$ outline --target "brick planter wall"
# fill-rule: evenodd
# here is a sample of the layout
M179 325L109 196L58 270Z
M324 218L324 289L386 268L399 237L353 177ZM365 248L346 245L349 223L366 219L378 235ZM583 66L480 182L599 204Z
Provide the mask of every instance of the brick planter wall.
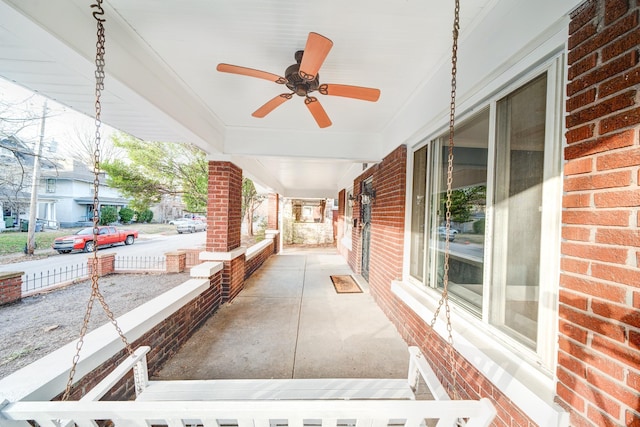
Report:
M115 272L115 253L107 253L103 254L98 254L96 267L98 276L102 277L111 274ZM88 272L89 277L93 274L94 264L94 259L92 254L87 262Z
M558 369L557 393L561 404L571 412L571 426L640 426L640 220L640 147L638 135L640 124L640 71L639 60L640 28L639 21L640 7L638 1L614 0L587 1L571 17L569 37L566 134L563 216Z
M184 271L186 267L186 252L182 251L177 251L165 254L166 260L166 273L179 273Z
M5 272L0 274L0 306L6 304L21 300L22 296L22 278L23 272Z
M131 344L134 349L139 346L148 345L151 349L147 356L149 376L159 371L164 363L177 352L180 348L192 335L217 309L221 303L221 286L222 272L218 272L210 278L210 285L207 290ZM73 386L71 400L76 400L93 387L127 356L126 351L123 350L85 376ZM132 372L117 384L103 400L126 400L135 398L135 391Z
M275 253L276 240L272 239L271 241L272 243L257 254L245 260L245 280L249 278L269 257Z

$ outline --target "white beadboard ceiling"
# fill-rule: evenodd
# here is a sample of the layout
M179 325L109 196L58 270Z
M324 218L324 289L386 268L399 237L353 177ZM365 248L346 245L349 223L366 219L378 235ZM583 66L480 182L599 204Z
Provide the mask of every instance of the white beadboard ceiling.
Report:
M106 85L102 117L110 125L144 139L191 142L205 150L212 159L228 159L238 164L248 175L285 196L306 197L335 197L340 189L362 169L362 163L379 161L388 152L389 142L382 139L385 131L418 90L428 84L431 76L449 64L454 1L430 0L329 0L315 1L253 0L110 0L104 2L106 13ZM91 116L93 109L93 58L95 54L95 22L91 16L90 1L70 0L0 0L0 75ZM279 93L287 92L285 87L262 79L216 72L216 64L223 62L283 75L286 67L294 63L294 51L303 49L310 31L329 37L334 44L319 72L321 82L380 88L381 96L377 103L317 95L334 125L320 130L300 97L296 96L262 119L251 117L252 112ZM493 10L500 0L462 0L462 41ZM446 108L449 99L432 100Z

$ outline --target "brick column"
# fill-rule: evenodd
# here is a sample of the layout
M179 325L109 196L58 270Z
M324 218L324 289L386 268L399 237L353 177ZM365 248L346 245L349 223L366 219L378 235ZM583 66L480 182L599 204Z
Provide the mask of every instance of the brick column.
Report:
M99 277L111 274L115 272L115 253L108 253L104 254L99 254L97 257L97 272ZM90 256L87 263L89 275L93 275L93 256Z
M206 250L213 252L227 252L239 247L241 243L240 237L241 225L242 170L230 162L222 161L209 161L209 167L207 221L207 231Z
M176 251L176 252L165 253L166 259L166 267L165 269L167 273L180 273L184 271L186 267L186 260L187 256L186 252L182 251Z
M22 296L22 278L23 272L4 272L0 274L0 306L6 304L21 300Z
M224 266L222 273L222 300L227 301L232 299L243 289L245 270L245 248L240 247L241 241L240 235L242 219L241 214L242 192L242 170L232 163L227 161L209 161L206 252L200 253L200 261L222 261Z
M268 213L267 230L279 230L279 224L278 220L279 214L279 194L269 194L268 199Z

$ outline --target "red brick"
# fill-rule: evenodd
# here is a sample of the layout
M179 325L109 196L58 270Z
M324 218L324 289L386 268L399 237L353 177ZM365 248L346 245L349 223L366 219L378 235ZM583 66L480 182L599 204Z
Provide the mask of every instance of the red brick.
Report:
M603 117L632 106L635 104L635 97L637 92L634 90L630 90L626 92L599 102L587 108L573 112L567 117L566 122L567 128L572 128Z
M583 275L587 274L589 269L590 263L587 261L582 260L573 258L563 257L561 261L560 269L564 272L574 273Z
M593 425L599 427L620 427L619 423L612 419L607 415L592 406L587 406L587 414L590 421L594 423ZM610 414L617 418L619 417L620 408L619 405L611 404L607 408L611 410L614 414ZM608 403L611 401L603 399L602 404Z
M585 311L588 307L588 299L583 295L579 295L566 289L560 289L559 296L559 303L566 304L581 310Z
M593 337L591 346L594 350L602 353L610 357L620 361L627 366L640 366L640 352L626 345L619 344L600 336L597 335Z
M588 56L587 56L576 62L569 68L568 72L568 76L569 80L572 80L584 73L591 70L597 66L598 60L598 56L597 52L595 52ZM595 100L595 89L592 89L591 94L585 96L592 98L591 101L585 102L581 100L576 101L578 104L585 105ZM568 108L574 106L570 99L567 103L567 110L571 111L576 108ZM576 106L579 107L580 105Z
M574 143L583 141L592 138L594 135L595 124L586 124L586 125L576 128L567 131L565 135L566 140L569 145Z
M627 292L625 288L618 285L614 285L606 284L596 280L592 280L589 278L572 276L566 274L562 274L560 280L561 285L568 289L588 295L594 296L606 300L622 304L626 303Z
M636 166L640 164L640 149L634 148L635 149L623 150L612 153L603 154L596 159L596 167L598 171L630 167ZM633 145L635 137L635 131L628 131L624 137L630 144L628 145Z
M590 241L591 237L591 228L582 227L568 226L565 225L562 229L562 238L566 240L581 241Z
M577 325L602 335L606 336L611 339L620 342L625 342L626 338L625 333L625 328L620 325L592 316L588 315L583 312L561 305L559 308L559 314L560 318Z
M628 267L628 268L605 264L593 263L592 266L592 276L596 278L637 287L640 287L640 269Z
M608 79L612 76L625 72L634 67L638 64L638 54L636 51L632 51L603 65L590 72L579 77L568 83L567 88L567 94L570 98L581 91ZM569 56L572 56L573 52L569 52Z
M625 246L633 246L640 247L640 230L636 230L612 228L600 228L596 230L595 243Z
M592 21L596 16L597 9L595 2L586 2L573 12L571 16L571 21L569 27L569 34L573 34Z
M590 386L585 382L561 367L558 367L558 379L567 386L598 407L603 409L608 413L615 413L620 411L620 405L609 398L599 391Z
M600 122L599 132L603 135L607 133L635 125L640 124L640 108L635 108L605 119Z
M586 344L588 339L588 331L579 327L568 321L560 318L559 325L559 332L566 337L578 342L582 344Z
M625 413L625 427L640 427L640 413L632 410L627 410Z
M633 389L637 391L640 391L640 374L632 371L631 370L628 374L627 380L626 384Z
M572 145L565 148L565 158L568 160L574 159L608 151L615 149L633 146L635 142L635 132L631 130L619 133Z
M581 243L574 243L564 242L561 246L561 251L563 255L570 256L584 260L594 260L613 263L625 264L626 262L628 252L627 249L607 247L604 247L600 245L593 245Z
M626 186L631 185L631 171L619 171L617 172L594 174L586 176L565 177L564 190L568 192L611 188Z
M602 82L598 88L598 95L603 98L631 87L638 85L640 82L640 67L637 67L622 74L617 75L606 81Z
M584 361L594 368L606 374L612 378L619 380L623 380L627 369L619 362L610 358L604 357L600 353L596 352L580 343L577 343L566 338L561 335L559 337L559 346L562 352L564 351L578 359Z
M640 206L640 190L631 190L627 191L609 191L595 195L595 203L596 207L600 208L623 207L635 207Z
M633 295L633 306L636 308L640 308L640 292L634 292Z
M609 25L618 19L626 14L629 8L628 4L628 0L605 0L605 25Z
M578 46L570 51L568 55L568 60L569 66L581 58L617 39L621 36L633 30L638 25L638 15L636 10L614 24L606 27L601 31ZM617 73L613 72L610 75Z
M640 329L640 311L596 300L592 301L592 309L593 313L609 319L615 320Z
M572 210L570 211L564 211L562 215L562 220L564 224L592 225L615 226L628 226L631 215L631 211L609 210L590 211L576 210Z

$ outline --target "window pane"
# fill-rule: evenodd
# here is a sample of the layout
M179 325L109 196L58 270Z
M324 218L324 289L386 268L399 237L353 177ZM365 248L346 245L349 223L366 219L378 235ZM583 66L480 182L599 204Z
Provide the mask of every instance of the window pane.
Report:
M448 236L449 244L449 292L452 298L477 313L481 313L483 294L483 273L484 261L486 189L487 175L489 110L487 109L476 116L460 125L456 130L454 141L451 210L451 230ZM444 258L446 231L446 201L448 158L448 136L443 136L436 144L438 154L434 160L434 188L431 200L432 221L430 247L437 265L437 287L443 288Z
M497 139L496 143L494 253L492 303L492 322L513 336L534 348L537 334L541 224L542 188L544 171L545 120L546 114L546 73L497 103Z
M411 233L410 275L418 279L423 280L424 276L425 241L426 187L427 157L427 147L425 146L414 153L413 186L412 190Z

